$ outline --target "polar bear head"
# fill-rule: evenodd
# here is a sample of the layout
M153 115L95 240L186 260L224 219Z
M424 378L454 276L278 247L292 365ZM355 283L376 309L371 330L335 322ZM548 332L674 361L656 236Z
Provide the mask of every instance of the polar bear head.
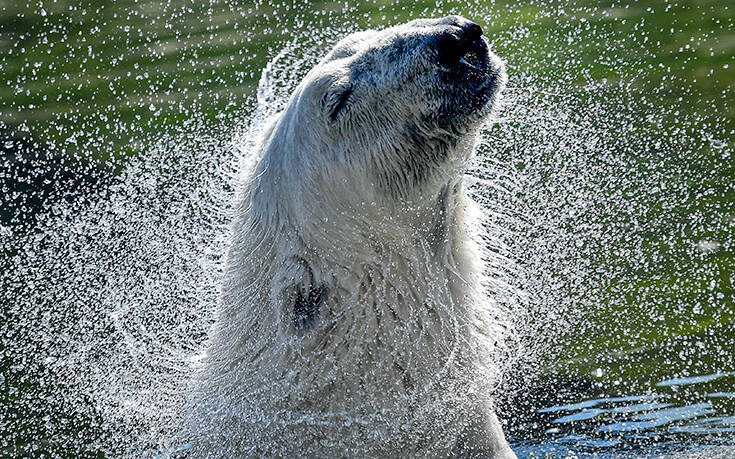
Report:
M480 26L457 15L438 19L421 19L380 31L369 30L352 34L343 39L307 74L266 136L261 164L256 175L266 187L260 191L272 200L295 202L337 193L347 200L366 202L395 201L397 197L406 202L437 192L456 176L473 152L478 131L497 103L499 93L506 82L504 64L491 51Z
M473 122L488 114L494 105L506 77L502 62L491 52L480 26L458 16L450 16L439 20L422 19L378 32L368 31L353 34L340 41L304 81L304 93L316 98L332 129L337 130L343 137L356 134L361 126L398 126L405 135L407 126L416 127L430 135L443 135L442 130L449 130L449 134L460 135L472 127Z

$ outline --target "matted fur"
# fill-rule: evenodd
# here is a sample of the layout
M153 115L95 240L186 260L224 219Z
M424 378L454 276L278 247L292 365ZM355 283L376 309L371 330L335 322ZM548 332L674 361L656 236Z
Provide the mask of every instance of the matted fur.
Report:
M487 396L496 374L496 343L504 337L498 310L485 291L482 209L466 194L463 170L474 153L478 132L494 107L506 78L502 62L489 52L483 81L470 83L449 75L437 63L437 36L460 33L470 22L452 15L442 19L419 20L385 30L358 32L342 40L301 82L283 111L270 121L242 177L233 219L231 247L226 262L221 304L199 374L188 436L193 445L192 455L217 457L272 456L442 456L473 453L512 458Z

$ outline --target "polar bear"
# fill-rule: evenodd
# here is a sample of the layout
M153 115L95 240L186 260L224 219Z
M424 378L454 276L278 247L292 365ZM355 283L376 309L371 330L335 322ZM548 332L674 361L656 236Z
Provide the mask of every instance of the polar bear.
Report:
M341 40L308 74L264 132L238 191L220 304L197 380L189 432L192 456L213 457L283 456L333 457L355 456L514 457L488 399L488 382L493 374L493 346L500 333L484 285L481 212L465 191L464 170L475 149L479 130L493 111L506 80L504 65L490 50L480 26L456 15L438 19L421 19L380 31L360 31Z

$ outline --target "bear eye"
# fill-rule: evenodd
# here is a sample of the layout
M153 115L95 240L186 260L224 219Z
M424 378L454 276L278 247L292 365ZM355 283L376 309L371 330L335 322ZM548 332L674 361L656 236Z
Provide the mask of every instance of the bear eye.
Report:
M339 85L331 89L325 97L323 102L324 108L330 120L333 122L337 121L347 106L354 89L352 84L348 83L347 84Z

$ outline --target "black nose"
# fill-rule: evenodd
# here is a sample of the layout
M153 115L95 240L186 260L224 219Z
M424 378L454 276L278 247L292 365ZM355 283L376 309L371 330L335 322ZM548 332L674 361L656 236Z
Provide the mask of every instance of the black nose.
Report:
M467 23L460 31L459 36L461 42L470 43L479 38L483 35L483 30L478 24L474 23Z
M477 24L470 22L461 27L459 31L454 30L442 32L439 36L437 42L439 57L439 62L443 65L452 65L458 63L460 58L473 48L473 45L483 34L482 28Z

